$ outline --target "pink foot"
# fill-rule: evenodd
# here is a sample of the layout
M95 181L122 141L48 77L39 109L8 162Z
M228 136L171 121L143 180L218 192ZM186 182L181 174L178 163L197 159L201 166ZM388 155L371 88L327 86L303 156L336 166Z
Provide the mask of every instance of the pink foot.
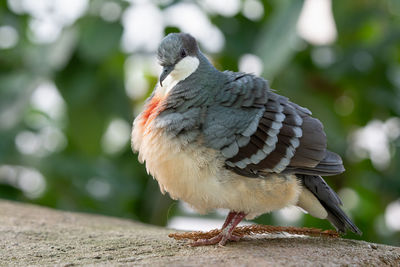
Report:
M235 241L235 242L239 241L241 237L239 236L233 235L233 231L235 228L246 215L244 213L240 212L239 213L235 212L230 212L228 215L226 220L223 226L221 231L218 235L213 237L209 239L200 239L190 244L192 246L196 246L213 245L218 244L219 246L223 246L225 245L227 241Z
M239 236L232 235L229 237L224 236L221 232L220 234L209 239L200 239L195 241L190 244L190 246L199 246L210 245L214 245L218 244L219 246L223 246L225 245L227 241L232 241L236 242L240 240L241 237Z

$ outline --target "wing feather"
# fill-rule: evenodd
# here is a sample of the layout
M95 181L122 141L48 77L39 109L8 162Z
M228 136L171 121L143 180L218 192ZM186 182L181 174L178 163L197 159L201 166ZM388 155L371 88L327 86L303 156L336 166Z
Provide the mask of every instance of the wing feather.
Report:
M267 82L263 79L250 74L225 72L227 78L222 89L215 97L218 106L209 106L208 112L203 129L206 144L221 151L222 155L226 158L226 166L237 174L253 177L267 173L287 173L321 175L328 175L340 173L344 170L340 156L326 150L326 136L320 121L312 117L309 110L289 101L287 98L274 93L270 90Z

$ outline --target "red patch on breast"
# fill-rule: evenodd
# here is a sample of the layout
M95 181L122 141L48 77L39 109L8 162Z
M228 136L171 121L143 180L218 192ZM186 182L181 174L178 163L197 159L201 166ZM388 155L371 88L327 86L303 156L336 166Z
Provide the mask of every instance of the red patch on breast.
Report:
M141 125L142 126L146 127L162 110L161 107L161 105L163 98L161 98L155 95L150 101L151 102L147 103L145 109L142 114Z

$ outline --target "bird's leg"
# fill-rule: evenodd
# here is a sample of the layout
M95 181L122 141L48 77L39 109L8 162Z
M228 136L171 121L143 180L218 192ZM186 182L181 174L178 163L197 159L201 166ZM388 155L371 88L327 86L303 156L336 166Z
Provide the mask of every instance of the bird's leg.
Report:
M239 212L230 211L226 218L224 223L222 227L221 226L221 230L225 229L233 219L238 213Z
M213 237L209 239L201 239L196 241L191 244L192 246L213 245L218 243L220 246L224 246L228 240L235 241L239 241L240 237L238 236L233 235L233 231L235 228L243 219L243 218L247 215L242 212L233 212L231 211L228 215L223 226L222 227L221 231L218 235Z
M239 241L240 237L236 236L233 235L233 231L236 227L243 219L243 218L247 215L242 212L238 212L240 213L237 213L228 225L228 226L223 229L222 230L220 234L222 237L219 243L220 246L224 246L228 240L237 241Z

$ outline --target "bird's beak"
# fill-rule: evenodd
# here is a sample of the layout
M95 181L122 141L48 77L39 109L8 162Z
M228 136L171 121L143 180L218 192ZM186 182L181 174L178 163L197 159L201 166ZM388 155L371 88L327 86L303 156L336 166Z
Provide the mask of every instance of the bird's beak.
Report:
M172 65L167 65L169 66L165 66L164 65L163 70L159 78L160 84L162 87L162 83L165 78L171 73L174 68L174 66Z

